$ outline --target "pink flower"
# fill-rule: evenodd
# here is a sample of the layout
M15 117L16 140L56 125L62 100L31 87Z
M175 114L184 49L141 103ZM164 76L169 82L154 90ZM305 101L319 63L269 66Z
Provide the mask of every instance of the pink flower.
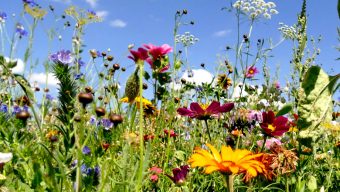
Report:
M201 105L196 102L191 103L190 105L190 109L184 108L180 108L177 110L178 114L182 115L183 116L188 116L192 118L196 118L200 120L204 120L209 119L212 117L218 117L220 113L223 113L231 111L234 107L234 103L227 103L222 105L221 106L219 102L215 101L213 101L209 106L207 105Z
M154 174L152 175L150 175L150 180L153 182L157 182L159 177L157 176L159 175Z
M247 70L246 74L246 78L252 78L256 75L255 74L259 73L258 69L254 66L250 66L252 67L248 67Z
M135 61L135 63L139 63L138 62L146 60L149 56L148 57L148 53L146 49L142 48L138 48L138 50L136 51L134 50L130 50L131 55L127 57Z
M280 84L277 80L276 82L275 80L274 85L276 89L280 89Z
M169 69L170 65L167 56L165 55L171 52L172 52L172 48L167 44L163 44L162 46L156 46L152 44L145 44L144 46L148 51L152 58L149 58L146 60L150 65L153 70L157 70L161 73Z
M269 148L275 143L278 145L282 145L281 141L279 139L273 138L269 138L271 139L267 139L265 144L265 148L267 149L271 149ZM263 143L263 140L258 140L257 143L258 146L261 147L262 147Z
M162 173L162 169L156 166L152 167L148 170L151 172L155 174L159 174Z

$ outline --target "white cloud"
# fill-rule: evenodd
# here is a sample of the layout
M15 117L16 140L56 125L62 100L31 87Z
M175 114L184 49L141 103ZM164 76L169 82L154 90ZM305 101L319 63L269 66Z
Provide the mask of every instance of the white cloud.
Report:
M204 83L208 84L212 83L213 79L214 76L208 71L203 69L192 69L189 73L187 69L185 72L184 72L180 79L185 79L187 83L188 82L193 83L198 86L203 84ZM181 85L180 81L178 82L174 82L169 84L169 88L176 90L177 90L181 89L182 85Z
M96 15L98 16L104 20L105 20L105 19L108 15L109 14L108 11L102 10L100 11L96 11Z
M12 61L17 61L17 64L12 70L13 73L23 73L24 69L24 64L22 60L20 59L12 59ZM5 57L5 61L8 62L9 62L10 59L7 57Z
M45 85L46 85L46 78L47 80L47 86L51 86L56 87L58 82L59 82L54 76L52 73L33 73L32 75L31 73L30 79L31 80L29 80L32 85L35 83L37 83L40 85L38 86Z
M123 28L127 26L127 23L122 20L118 19L116 19L110 22L110 26L118 28Z
M221 30L216 32L212 35L215 37L223 37L229 34L230 32L231 34L231 30Z
M97 1L99 0L84 0L93 8L97 6Z

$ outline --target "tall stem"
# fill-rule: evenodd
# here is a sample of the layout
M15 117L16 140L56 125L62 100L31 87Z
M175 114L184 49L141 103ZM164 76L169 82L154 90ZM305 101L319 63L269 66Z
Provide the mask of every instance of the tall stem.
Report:
M233 176L232 174L227 176L228 178L228 183L227 181L228 187L228 191L230 192L234 192L234 175Z
M205 121L205 123L207 131L209 138L209 142L211 142L212 141L209 128L208 124L207 119L203 120Z
M139 93L140 98L139 111L139 132L140 150L140 159L138 176L137 187L136 191L141 191L142 187L143 175L144 157L144 151L143 132L143 118L144 120L143 111L144 113L142 97L143 91L143 79L144 69L144 65L143 63L139 63L139 73L140 71L139 80L139 89L140 95Z
M261 149L261 153L264 149L264 148L267 138L266 134L264 137L263 143Z

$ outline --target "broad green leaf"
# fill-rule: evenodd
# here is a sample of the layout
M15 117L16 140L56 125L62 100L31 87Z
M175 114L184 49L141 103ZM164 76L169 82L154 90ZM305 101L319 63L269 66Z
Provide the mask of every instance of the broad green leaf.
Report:
M340 75L334 76L330 76L325 73L319 66L313 66L308 69L301 85L299 92L298 107L299 120L298 121L298 128L301 130L305 130L312 131L317 129L320 124L324 121L330 121L332 118L332 111L333 109L332 98L334 87Z
M311 191L315 191L317 188L317 181L315 177L313 176L309 176L309 178L307 184L307 188Z
M277 112L276 117L284 115L290 112L293 108L292 104L287 104L285 105Z

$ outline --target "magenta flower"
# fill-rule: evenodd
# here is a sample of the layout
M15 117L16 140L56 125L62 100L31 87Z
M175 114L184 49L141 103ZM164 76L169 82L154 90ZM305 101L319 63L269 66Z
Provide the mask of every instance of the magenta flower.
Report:
M246 78L252 78L256 75L255 74L259 73L258 69L254 66L250 66L252 67L248 67L247 70L246 74Z
M142 48L138 48L138 50L137 51L133 50L130 50L131 55L127 57L129 58L133 60L134 60L135 63L139 63L138 62L146 60L149 56L148 57L148 53L146 49Z
M163 44L162 46L156 46L152 44L148 44L148 45L145 44L144 46L148 51L152 58L149 58L146 60L150 65L153 70L157 70L161 73L169 69L170 65L167 56L165 55L171 52L172 52L172 48L167 44Z
M167 174L165 175L168 176L176 185L180 185L184 184L185 181L188 173L189 171L189 166L187 165L183 165L185 166L180 166L180 168L175 168L172 170L173 174L173 176L171 176Z
M268 136L273 137L278 136L282 136L285 132L289 131L290 125L289 127L289 122L287 118L282 116L275 117L275 115L273 111L268 111L268 114L267 112L263 112L262 114L263 120L261 124L260 122L260 125L264 133Z
M223 113L231 111L234 107L234 103L228 103L224 104L221 106L219 102L215 101L213 101L209 106L205 105L200 105L199 103L195 102L194 102L190 104L190 109L184 108L180 108L177 110L178 114L182 115L183 116L187 116L191 118L196 118L200 120L206 120L211 118L212 117L218 117L220 113Z

